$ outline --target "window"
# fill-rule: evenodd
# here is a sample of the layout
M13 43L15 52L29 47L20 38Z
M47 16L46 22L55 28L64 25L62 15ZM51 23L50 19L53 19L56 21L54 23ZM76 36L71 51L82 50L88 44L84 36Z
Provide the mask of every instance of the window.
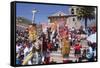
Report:
M71 12L71 14L74 14L74 9L72 7Z
M75 18L73 18L73 21L75 21Z

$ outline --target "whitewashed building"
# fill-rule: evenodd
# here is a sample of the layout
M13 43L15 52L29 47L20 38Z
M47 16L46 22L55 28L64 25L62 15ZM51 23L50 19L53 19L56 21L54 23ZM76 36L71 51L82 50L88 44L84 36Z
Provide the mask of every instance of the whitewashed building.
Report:
M69 10L68 14L64 13L60 11L56 13L55 13L48 17L49 22L52 23L56 21L60 26L66 25L66 27L67 25L69 29L75 27L73 28L79 29L81 25L80 20L77 19L76 11L79 9L75 6L71 6L73 7L69 8Z

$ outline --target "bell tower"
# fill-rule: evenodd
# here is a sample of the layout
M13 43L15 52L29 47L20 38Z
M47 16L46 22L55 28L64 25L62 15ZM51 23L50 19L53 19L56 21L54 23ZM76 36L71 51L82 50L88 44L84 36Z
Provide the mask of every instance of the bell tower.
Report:
M68 23L67 23L70 27L68 28L73 28L74 26L75 29L79 29L81 25L79 19L77 17L77 10L78 10L80 9L76 6L71 6L69 9L69 14Z
M76 6L72 6L69 10L70 14L75 15L77 14L78 7Z

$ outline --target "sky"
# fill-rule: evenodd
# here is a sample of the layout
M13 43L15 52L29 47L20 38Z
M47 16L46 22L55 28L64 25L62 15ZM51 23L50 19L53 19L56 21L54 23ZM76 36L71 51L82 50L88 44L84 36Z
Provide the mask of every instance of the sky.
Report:
M47 23L48 21L48 16L49 16L60 11L66 14L69 14L69 8L72 6L64 5L52 5L48 4L50 5L44 4L40 4L26 3L16 3L16 14L17 18L18 16L27 18L28 19L32 21L32 10L35 9L38 11L35 15L35 21L37 24L40 23ZM81 21L81 23L84 27L84 21ZM88 25L91 21L88 20ZM94 21L95 23L95 20ZM92 22L93 22L93 21L92 20Z
M32 20L32 10L35 9L38 11L35 15L35 22L39 23L40 22L48 22L48 16L49 16L59 11L61 11L67 14L69 13L69 10L67 10L71 7L69 6L65 5L67 6L63 5L51 5L43 4L39 4L25 3L17 3L16 6L16 16L18 17L19 16L24 17L30 20Z

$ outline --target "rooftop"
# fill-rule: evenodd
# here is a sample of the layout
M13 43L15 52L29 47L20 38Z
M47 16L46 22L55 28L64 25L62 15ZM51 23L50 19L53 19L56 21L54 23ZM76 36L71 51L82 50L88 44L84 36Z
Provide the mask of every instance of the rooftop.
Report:
M55 17L66 17L77 16L75 15L67 15L67 14L60 11L57 12L49 16L48 18Z

